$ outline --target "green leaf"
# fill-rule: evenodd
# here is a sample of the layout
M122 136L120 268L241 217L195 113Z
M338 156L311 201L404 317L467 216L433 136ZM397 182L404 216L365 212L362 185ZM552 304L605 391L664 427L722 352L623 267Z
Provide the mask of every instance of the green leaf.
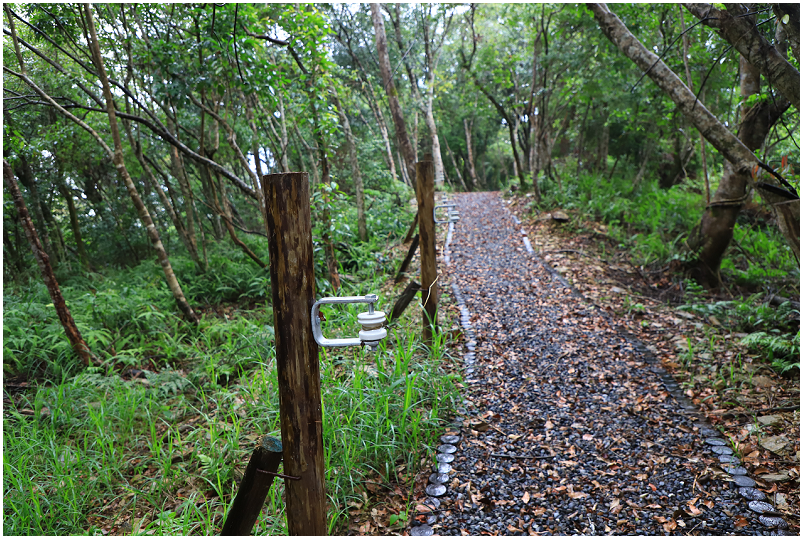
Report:
M781 21L784 25L788 24L789 20L789 14L785 14L782 18Z

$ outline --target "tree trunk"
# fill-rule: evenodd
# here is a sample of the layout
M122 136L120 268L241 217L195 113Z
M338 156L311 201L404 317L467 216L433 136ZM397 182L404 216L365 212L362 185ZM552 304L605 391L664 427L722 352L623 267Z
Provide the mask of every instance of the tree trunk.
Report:
M434 87L434 75L431 73L428 78L429 87L425 118L427 126L431 136L432 142L432 152L434 167L435 182L439 183L443 183L444 179L444 167L441 152L441 148L436 125L433 113Z
M751 174L737 170L726 160L720 183L702 217L701 222L692 232L687 243L697 256L696 260L689 266L689 274L698 282L708 287L716 288L720 281L719 270L726 250L732 239L737 217L748 195L747 185ZM755 150L762 145L772 126L788 106L786 99L779 99L778 108L772 102L763 102L753 107L742 106L739 127L739 138L750 150ZM751 95L757 95L760 91L760 72L744 58L740 56L740 91L741 101L745 102Z
M647 71L648 76L665 92L669 95L684 115L693 122L701 133L730 163L735 174L749 178L752 171L765 167L742 141L736 137L712 114L705 107L667 66L654 54L648 50L633 36L615 14L609 11L605 4L587 4L605 34L619 49L642 69ZM786 239L800 264L800 209L798 196L790 186L780 187L759 180L755 186L761 196L777 211L779 229ZM724 205L737 203L736 199L723 201Z
M42 247L26 205L11 168L4 158L3 163L3 171L4 179L7 185L34 256L42 274L43 279L54 305L57 314L74 351L86 366L98 363L83 339L65 302L49 261L49 257Z
M392 80L392 73L388 55L388 49L383 17L380 11L379 4L372 3L370 5L375 33L376 47L378 54L380 69L384 87L387 95L394 123L399 146L404 160L406 173L412 187L416 186L415 170L416 166L416 152L409 139L403 114L400 104L398 92Z
M473 187L473 190L482 190L483 188L478 178L475 166L472 142L471 127L471 123L464 117L464 123L466 143L467 148L468 168Z
M653 147L656 143L647 142L643 152L640 166L638 171L633 181L633 188L637 187L642 180L646 171L649 160Z
M313 128L314 134L319 149L321 165L321 173L323 208L322 215L322 239L324 247L326 263L331 284L334 293L338 292L341 286L338 270L338 262L331 234L332 226L329 205L330 195L328 191L330 184L330 172L327 154L327 148L325 138L320 124L316 102L312 100Z
M332 101L339 115L345 135L350 163L355 187L357 214L358 231L359 239L363 242L367 240L367 235L364 205L364 188L360 168L358 162L355 139L353 135L349 121L336 92L335 88L333 88L332 95Z
M171 145L170 148L170 163L172 176L177 180L183 200L186 226L185 230L186 240L185 244L190 256L195 263L198 269L203 268L198 251L195 230L194 216L192 211L193 201L193 194L186 173L183 163L176 147ZM168 129L174 133L173 135L177 140L179 137L177 126L169 117L167 120ZM180 211L176 207L175 211Z
M760 33L756 24L756 14L746 14L744 4L727 3L726 10L720 10L709 4L697 3L686 3L687 9L705 25L717 29L720 36L731 44L736 50L759 70L770 82L796 109L800 110L800 71L789 62L774 45L768 42ZM796 25L800 27L800 23L790 16L789 20L790 24L785 26L791 36L791 29ZM794 11L795 19L798 11Z
M230 204L226 192L224 183L217 173L215 173L219 187L219 194L222 201L218 200L215 193L215 201L218 210L221 214L226 227L233 242L236 245L262 269L267 269L268 265L261 260L238 236L233 225L233 218Z
M54 249L50 240L49 232L42 211L38 189L29 162L23 153L17 153L18 160L18 164L16 168L16 174L20 181L28 191L30 193L33 218L36 228L41 231L40 239L45 253L52 257L54 253Z
M150 215L139 195L125 165L122 145L113 99L97 37L94 22L89 4L85 4L84 8L91 39L90 45L92 54L92 59L103 87L103 91L106 103L110 128L114 143L113 162L126 187L149 238L154 248L165 275L166 281L180 310L189 322L195 324L199 321L184 295L172 268L158 233Z
M449 144L444 137L446 147L449 155L453 164L454 169L464 192L468 191L467 187L464 181L464 179L453 153L449 146Z
M74 201L72 194L66 185L62 182L58 185L59 191L67 205L71 227L76 244L77 251L80 262L86 268L90 267L89 260L82 237Z

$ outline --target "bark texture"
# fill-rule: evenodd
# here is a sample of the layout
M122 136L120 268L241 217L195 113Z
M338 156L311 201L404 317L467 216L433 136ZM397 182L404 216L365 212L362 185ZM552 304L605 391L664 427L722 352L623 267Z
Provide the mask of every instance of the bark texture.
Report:
M324 535L326 531L326 506L319 348L312 334L311 310L315 300L315 286L309 185L307 172L265 175L268 241L275 335L275 352L279 391L282 448L285 474L300 478L286 481L286 512L289 535Z
M74 351L86 366L99 362L92 354L82 337L66 304L57 281L50 264L48 254L44 251L22 195L10 166L4 158L3 163L3 176L12 198L20 220L34 256L42 274L43 280L54 305L56 312Z

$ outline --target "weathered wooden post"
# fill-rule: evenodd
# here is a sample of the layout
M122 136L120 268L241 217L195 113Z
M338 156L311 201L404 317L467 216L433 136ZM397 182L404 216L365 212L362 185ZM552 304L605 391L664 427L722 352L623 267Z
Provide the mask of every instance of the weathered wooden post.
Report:
M435 327L438 302L438 292L436 254L436 235L434 219L434 169L432 159L426 159L416 164L416 194L418 206L421 265L421 292L424 309L423 316L423 343L430 347L432 342L432 326Z
M311 309L315 302L315 287L308 173L285 173L264 176L271 278L284 469L286 475L298 478L286 480L286 510L289 535L326 535L326 501L324 487L324 453L322 433L322 414L318 346L312 334Z

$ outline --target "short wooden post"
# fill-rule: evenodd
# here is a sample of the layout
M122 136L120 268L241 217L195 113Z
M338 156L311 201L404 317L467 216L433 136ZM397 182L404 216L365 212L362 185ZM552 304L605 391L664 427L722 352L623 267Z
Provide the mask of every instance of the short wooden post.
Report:
M421 267L421 292L424 309L423 316L423 343L429 347L432 342L432 326L435 327L438 302L438 293L436 251L436 233L434 219L434 169L432 160L424 160L416 164L416 194L418 206Z
M396 321L402 314L411 302L416 294L420 289L420 284L415 281L411 281L395 302L394 306L388 318L390 322Z
M267 436L263 436L258 442L246 469L235 498L227 516L221 532L221 536L246 536L250 535L260 513L281 461L282 453L282 445L279 439Z
M309 183L307 172L265 175L265 195L273 307L284 470L286 475L299 478L286 480L286 509L289 535L326 535L326 500L324 488L324 457L318 345L313 337L310 315L315 299L315 289Z

